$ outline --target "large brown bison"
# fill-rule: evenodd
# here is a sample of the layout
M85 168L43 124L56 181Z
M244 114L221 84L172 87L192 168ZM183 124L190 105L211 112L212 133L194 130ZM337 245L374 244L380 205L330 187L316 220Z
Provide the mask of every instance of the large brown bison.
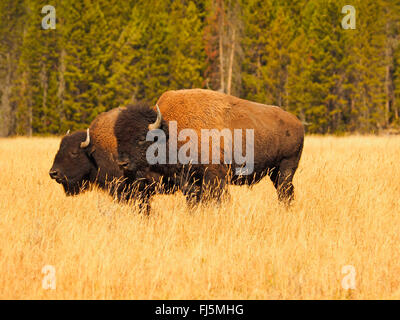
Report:
M67 195L75 195L88 187L89 183L94 183L105 189L109 189L111 193L118 191L118 195L122 192L124 187L123 178L123 172L117 164L116 161L118 155L116 139L114 135L114 127L117 117L121 111L121 107L101 114L94 119L89 128L85 131L78 131L64 136L61 141L60 147L56 155L52 166L49 172L50 177L62 185ZM115 183L117 179L121 180L120 184ZM118 186L118 190L114 188Z
M126 177L133 181L140 179L146 183L153 183L158 178L161 182L180 187L190 203L209 198L218 199L224 193L227 183L252 185L268 174L277 190L279 199L289 203L293 197L293 187L292 180L301 156L304 138L304 129L302 123L293 115L277 107L253 102L210 90L192 89L166 92L159 98L156 109L140 105L129 106L119 114L115 126L115 134L118 146L118 162ZM240 171L244 164L239 157L218 163L214 163L215 144L203 149L203 135L206 128L211 134L205 138L220 141L221 132L225 132L223 144L217 147L216 154L220 153L220 160L231 152L253 151L253 156L247 164L251 168L250 172ZM149 150L155 146L152 136L162 140L160 132L165 134L165 142L161 141L156 142L162 147L156 149L166 152L166 163L155 163L149 160ZM181 149L195 151L196 156L184 162L173 153L176 146L182 156ZM192 129L191 132L202 138L201 142L194 142L186 135L180 136L184 129ZM233 138L232 132L238 131L244 134L237 139ZM177 124L176 133L171 131L175 128L170 124ZM179 139L174 147L177 134ZM247 139L246 135L253 138Z

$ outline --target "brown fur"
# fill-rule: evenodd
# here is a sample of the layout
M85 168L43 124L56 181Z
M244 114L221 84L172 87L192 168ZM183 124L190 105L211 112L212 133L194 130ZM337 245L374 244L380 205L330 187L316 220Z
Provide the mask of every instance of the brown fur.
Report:
M118 159L117 142L114 133L114 126L120 112L124 108L116 108L106 112L102 113L93 120L89 128L90 132L91 143L88 148L90 153L96 158L98 167L108 169L103 172L100 172L102 180L106 178L105 175L108 175L108 178L112 177L122 177L122 172L115 161Z
M159 99L157 103L165 121L177 120L178 131L187 128L195 129L199 138L201 134L201 129L213 128L220 129L227 128L232 130L237 129L254 129L255 153L255 171L259 171L264 167L272 168L278 165L282 159L295 157L302 150L304 137L304 128L301 122L293 115L276 106L265 105L210 90L200 89L186 89L188 90L166 91ZM222 176L226 173L225 168L218 166ZM223 159L223 145L221 141L221 159ZM245 141L243 132L243 150L245 150ZM178 141L178 147L186 143ZM211 156L211 144L209 153Z

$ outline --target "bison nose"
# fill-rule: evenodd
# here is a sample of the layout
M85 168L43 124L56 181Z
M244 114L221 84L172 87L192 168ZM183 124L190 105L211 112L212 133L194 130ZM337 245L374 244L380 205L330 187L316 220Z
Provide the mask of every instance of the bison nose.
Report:
M130 162L127 160L121 160L117 162L118 166L123 169L128 169L129 167Z
M56 170L50 170L49 174L52 179L56 179L58 176L58 171Z

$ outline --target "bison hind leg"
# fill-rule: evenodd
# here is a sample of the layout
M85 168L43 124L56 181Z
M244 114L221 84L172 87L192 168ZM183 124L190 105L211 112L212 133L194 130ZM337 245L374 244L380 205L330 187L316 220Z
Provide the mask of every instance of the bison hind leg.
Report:
M295 173L297 169L299 160L297 156L290 158L282 159L278 167L273 169L270 175L270 179L271 179L277 191L278 196L278 200L282 202L286 205L290 205L294 198L294 187L292 182Z

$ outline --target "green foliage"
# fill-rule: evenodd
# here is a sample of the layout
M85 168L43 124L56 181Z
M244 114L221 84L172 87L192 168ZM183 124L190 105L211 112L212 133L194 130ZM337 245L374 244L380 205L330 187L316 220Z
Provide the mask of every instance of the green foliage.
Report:
M43 30L41 26L43 2L38 0L2 0L0 7L0 135L23 134L56 134L87 127L98 114L112 108L142 100L153 103L167 90L199 87L226 90L227 85L232 87L232 92L240 97L268 104L279 105L309 124L306 129L311 133L375 132L400 125L400 0L353 0L357 13L355 30L342 30L342 7L348 3L343 0L167 0L89 0L53 1L57 16L57 30Z
M117 49L112 66L113 73L108 84L109 89L113 92L113 98L112 107L122 105L140 100L144 100L154 103L163 92L170 89L181 89L201 86L203 81L202 74L204 67L204 57L202 41L202 29L201 16L194 2L190 0L186 3L178 1L161 1L150 0L136 3L132 10L129 22L125 28L116 44Z

